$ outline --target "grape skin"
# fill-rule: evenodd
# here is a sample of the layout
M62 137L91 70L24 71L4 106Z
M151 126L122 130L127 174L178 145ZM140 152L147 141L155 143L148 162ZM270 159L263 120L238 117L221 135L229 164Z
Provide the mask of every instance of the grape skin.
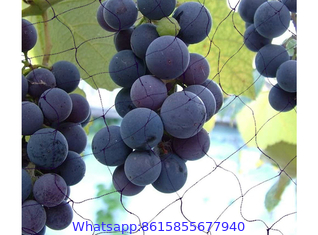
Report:
M145 58L147 67L152 74L157 77L161 79L173 79L179 77L183 73L184 73L189 64L190 56L188 49L184 42L178 38L171 36L161 36L156 39L149 45L147 49Z
M208 88L212 93L213 94L216 101L216 108L215 113L217 113L221 108L224 102L224 99L222 90L218 84L215 81L208 79L201 84L202 85Z
M69 94L72 104L72 108L70 113L66 120L67 122L80 123L86 120L86 119L89 115L90 111L90 106L86 98L79 94L73 93L71 94Z
M277 37L281 35L288 29L290 22L291 18L290 13L287 7L283 3L276 1L267 1L260 5L257 9L254 16L254 23L255 27L259 34L267 38L273 38Z
M164 17L168 17L174 10L176 6L176 0L137 0L137 6L141 13L149 19L154 20L159 20Z
M114 44L117 51L118 52L124 50L132 50L131 44L130 41L132 34L134 30L134 28L132 27L125 30L121 30L115 34L114 35Z
M22 202L23 202L28 198L32 191L32 187L33 187L31 178L28 172L24 169L22 169Z
M62 202L62 203L54 207L46 207L45 210L47 215L46 226L52 229L57 230L62 230L69 226L71 223L73 219L73 212L72 208L69 203L65 202Z
M181 91L169 95L162 105L160 112L160 115L164 124L165 130L171 135L178 138L188 138L195 135L201 130L206 119L206 109L204 104L200 98L192 92L186 91Z
M205 6L198 2L185 2L178 7L173 14L173 16L178 22L181 28L177 37L179 37L184 43L189 44L193 44L198 43L204 40L209 34L212 27L212 18L210 13Z
M53 169L62 164L62 163L66 158L68 151L68 145L67 141L63 135L58 131L52 128L42 128L34 133L30 138L28 142L27 149L28 156L31 162L32 162L40 168L47 169Z
M255 12L260 5L267 1L268 0L241 0L239 5L238 12L244 21L252 24L254 21L254 16Z
M297 0L282 0L282 3L286 5L286 6L289 10L290 11L294 13L298 12L297 11Z
M158 144L161 140L164 131L163 124L158 114L152 110L147 108L136 108L126 114L122 121L120 129L121 136L126 145L133 149L144 150L149 150Z
M259 34L255 28L254 24L253 24L249 26L244 33L244 43L247 48L252 51L256 52L258 51L264 46L271 43L272 40L268 38L266 38Z
M39 98L43 92L51 88L57 87L56 86L56 81L55 77L51 71L47 69L43 68L38 68L33 70L26 76L26 78L29 83L29 88L28 93L34 98Z
M276 77L278 83L281 88L288 92L296 92L297 90L297 61L295 60L290 60L281 64L277 71Z
M282 88L281 89L277 83L276 85L271 88L269 93L268 100L269 98L269 103L274 110L281 112L287 112L295 108L296 104L296 93L292 93L284 91Z
M106 0L102 2L103 3L99 5L96 15L97 21L100 26L105 30L109 32L115 32L118 31L114 29L107 24L104 18L103 13L103 9L105 8L105 4L106 4L108 0Z
M24 19L22 19L22 52L26 53L34 47L37 41L37 32L33 24L31 24L28 20Z
M136 107L133 103L130 96L131 87L127 87L129 88L122 88L117 94L115 98L115 108L118 114L122 117L123 117L130 111L136 108Z
M22 86L21 84L22 89L22 93L21 98L22 96L22 101L26 99L26 96L28 92L28 82L24 75L22 73Z
M156 181L151 185L157 190L163 193L172 193L176 192L181 189L184 185L186 181L187 177L187 169L184 159L183 161L180 157L173 153L168 153L160 156L162 163L162 169L160 174Z
M26 200L22 205L22 233L23 235L27 235L37 233L41 231L45 225L47 217L46 214L45 210L41 204L34 200Z
M43 114L41 110L35 103L27 101L23 101L22 104L22 135L31 135L35 132L42 128L43 123L44 119Z
M129 154L124 164L124 169L126 177L134 184L140 186L144 186L148 185L152 183L159 177L161 170L161 161L159 157L152 151L139 151L137 150Z

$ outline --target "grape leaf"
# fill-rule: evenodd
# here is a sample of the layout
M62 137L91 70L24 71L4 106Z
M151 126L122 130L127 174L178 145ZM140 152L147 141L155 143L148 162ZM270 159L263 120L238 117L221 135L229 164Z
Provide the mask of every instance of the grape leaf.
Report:
M245 23L240 17L238 13L233 12L227 5L227 0L220 0L216 1L204 1L205 7L210 11L212 18L212 29L208 38L197 44L190 45L189 48L190 52L198 53L204 55L210 63L210 78L219 83L221 87L226 94L243 95L252 99L255 99L255 90L253 84L253 71L252 64L255 53L248 50L243 44L243 36L245 29Z
M99 25L96 18L96 13L100 3L99 1L85 0L66 0L56 4L47 10L48 16L47 22L49 37L51 42L52 48L50 52L49 65L61 60L67 60L73 63L79 68L82 78L95 89L104 88L108 90L112 90L118 86L111 80L108 71L108 65L111 58L116 52L113 42L113 34L102 29ZM26 18L35 25L38 33L38 41L35 47L28 55L32 58L32 62L38 64L42 64L42 60L47 46L49 42L45 37L44 22L41 16L31 16Z
M236 119L238 127L243 139L249 146L254 147L258 147L262 149L266 149L267 147L283 141L287 143L296 145L297 141L297 113L293 110L286 112L278 112L273 109L270 105L268 99L268 95L269 91L262 91L255 100L245 106L237 115Z

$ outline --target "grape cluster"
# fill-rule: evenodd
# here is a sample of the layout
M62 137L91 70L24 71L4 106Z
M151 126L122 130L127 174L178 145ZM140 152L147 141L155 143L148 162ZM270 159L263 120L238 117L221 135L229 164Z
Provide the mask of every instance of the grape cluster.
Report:
M291 14L297 14L296 0L269 1L265 0L241 0L238 11L241 17L246 23L246 29L244 35L244 42L246 47L250 50L256 53L255 63L257 71L263 76L271 78L276 78L277 84L273 85L269 93L269 102L272 108L281 112L286 112L294 109L296 105L297 89L296 80L297 82L297 62L296 57L290 57L288 50L294 48L288 48L288 43L281 45L276 45L272 43L273 39L280 36L287 31L291 21Z
M86 167L81 155L87 144L87 137L83 128L90 119L90 107L86 99L82 96L72 92L77 88L80 81L80 74L77 68L73 63L66 61L58 61L50 67L32 65L26 61L22 71L22 234L44 234L47 227L56 230L61 230L67 227L72 221L73 211L67 200L70 194L70 187L80 182L85 175ZM28 21L22 18L22 52L26 55L35 46L37 39L37 33L35 27Z
M219 111L223 103L223 96L222 91L218 84L208 78L210 70L208 62L205 57L199 54L189 52L188 45L198 43L207 37L212 27L212 18L207 8L199 2L187 2L177 6L176 0L137 0L135 4L133 0L107 0L101 3L97 11L97 19L101 27L107 31L114 32L114 42L117 52L112 58L109 64L110 77L118 86L122 87L115 99L115 109L122 118L120 126L108 125L97 132L92 141L92 151L96 159L101 163L107 166L116 167L113 173L113 185L122 195L131 196L138 194L148 185L152 185L158 191L164 193L174 193L184 186L188 174L186 162L200 159L206 154L210 146L209 136L203 125Z

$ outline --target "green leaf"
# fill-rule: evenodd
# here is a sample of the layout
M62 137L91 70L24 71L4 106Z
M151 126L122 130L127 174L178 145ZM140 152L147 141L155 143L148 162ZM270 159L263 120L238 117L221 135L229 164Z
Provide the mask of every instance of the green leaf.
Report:
M104 88L108 90L112 90L118 86L111 80L108 71L108 64L112 57L116 52L113 42L113 34L102 29L97 22L96 15L97 10L100 4L99 1L83 0L65 0L54 5L54 13L51 7L47 10L48 18L47 24L52 47L49 59L49 66L60 60L66 60L75 64L80 71L81 77L95 89ZM38 33L38 41L35 48L27 55L32 58L32 62L38 64L42 64L42 61L48 41L45 37L44 28L44 23L42 17L38 16L32 16L27 19L34 24Z
M227 0L219 0L215 1L203 1L206 8L210 11L212 18L212 29L208 38L198 44L190 45L189 48L190 52L198 53L204 55L209 62L210 66L210 79L212 79L219 83L226 94L243 95L252 99L255 99L255 90L253 84L253 71L252 64L255 53L248 50L243 44L243 36L245 29L245 24L238 14L231 11L227 4Z
M266 194L265 199L265 206L269 213L270 212L280 203L281 197L285 189L288 185L290 181L290 179L285 175L280 175L279 179L269 190Z
M65 0L33 0L27 8L23 9L22 13L22 17L25 17L33 15L42 15L47 9L52 7L55 4L59 2L63 1Z
M283 141L287 143L296 145L297 141L297 113L293 111L285 112L278 112L271 107L268 100L269 91L262 91L255 100L245 106L237 115L236 119L238 127L243 139L249 146L254 147L258 147L262 149L266 149L267 147Z

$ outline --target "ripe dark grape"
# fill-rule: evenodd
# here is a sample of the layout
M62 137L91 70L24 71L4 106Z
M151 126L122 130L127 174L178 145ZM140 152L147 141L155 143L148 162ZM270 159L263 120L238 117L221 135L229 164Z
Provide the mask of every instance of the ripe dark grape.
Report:
M131 87L126 87L128 88L122 88L117 94L115 98L115 108L118 114L122 117L124 117L127 113L135 108L136 108L131 99L130 94Z
M37 41L37 32L33 24L31 24L28 20L24 19L22 19L22 52L27 52L32 49L35 45Z
M175 154L173 153L167 153L167 154L160 156L162 163L162 169L160 175L154 183L152 184L155 189L163 193L172 193L176 192L181 189L184 185L186 181L187 177L187 168L184 160L183 160Z
M189 91L195 94L201 99L205 106L206 110L206 121L207 121L212 118L212 117L215 113L216 107L216 101L213 94L212 93L209 89L204 86L200 85L190 85L183 90L188 91Z
M54 230L62 230L69 226L71 223L73 219L73 212L72 208L69 203L65 202L62 202L62 203L54 207L46 207L45 210L47 215L46 226Z
M43 68L39 68L32 70L26 77L29 83L29 88L28 93L34 98L39 98L43 92L47 90L56 86L56 81L55 77L51 71L47 69Z
M21 98L22 96L22 101L26 99L26 96L28 92L28 82L24 75L22 73L22 86L21 84L22 91Z
M131 27L125 30L121 30L114 35L114 45L117 51L118 52L124 50L131 50L132 48L130 42L131 36L135 28Z
M139 151L137 150L128 155L124 165L124 170L127 177L133 184L140 186L145 186L152 183L159 177L161 170L161 161L159 157L152 151Z
M22 205L22 234L25 235L35 234L41 231L45 225L47 217L46 214L45 210L41 204L34 200L26 200Z
M141 107L148 108L154 110L156 110L161 107L162 104L168 95L166 85L162 81L151 75L144 75L136 80L132 86L131 89L130 93L131 99L135 106L137 107Z
M200 159L207 154L208 151L210 146L210 139L209 135L205 129L202 129L201 131L194 136L190 137L191 138L185 139L173 138L172 143L173 149L176 154L180 157L185 160L189 160L191 161Z
M104 0L106 1L103 1L101 5L100 4L97 10L96 17L97 17L97 21L101 27L105 30L109 32L114 32L118 31L114 29L107 24L104 18L103 13L103 9L105 8L105 4L106 4L108 0Z
M132 33L130 40L130 44L133 52L135 53L135 55L142 59L144 59L145 58L147 49L151 42L158 38L159 36L157 32L156 27L155 25L149 23L145 23L135 28L135 29Z
M116 30L122 30L130 28L135 22L137 19L138 11L135 3L131 0L120 0L122 1L114 0L108 0L105 5L105 7L103 10L103 14L105 22L112 28Z
M66 158L68 151L68 145L67 141L63 135L58 131L54 129L50 128L42 128L34 133L30 138L27 145L27 150L28 156L31 162L32 162L40 168L47 169L53 169L62 164Z
M159 20L164 17L168 17L174 10L176 6L176 0L137 0L137 5L140 12L149 19L154 20Z
M286 6L282 3L277 1L267 1L260 5L257 9L254 16L254 23L255 27L259 34L267 38L272 38L277 37L281 35L288 29L291 19L290 12Z
M33 187L31 178L28 172L24 169L22 169L22 202L23 202L28 198L32 191L32 187Z
M71 100L70 95L63 90L59 88L53 88L46 90L41 96L39 100L39 106L42 111L44 116L49 122L54 123L58 123L62 122L68 118L71 113L73 105Z
M183 73L184 73L189 64L190 56L188 49L184 42L178 38L171 36L161 36L154 40L149 46L146 52L146 64L150 72L155 76L161 79L171 79L179 77Z
M286 6L289 10L290 11L294 13L298 12L297 11L297 0L282 0L281 2L286 5Z
M201 84L202 85L208 88L212 93L213 94L216 101L216 108L215 113L217 113L220 109L222 106L224 102L224 99L222 90L218 84L215 81L208 79Z
M145 187L146 186L139 186L134 184L129 180L125 174L124 169L124 164L118 166L113 173L112 178L112 182L116 190L122 194L123 195L128 196L132 196L136 195L142 191Z
M287 51L283 46L271 44L268 44L261 48L256 55L255 62L256 68L258 72L262 75L266 77L276 77L276 73L279 66L290 59L289 55Z
M57 62L52 65L52 70L51 70L56 80L56 85L57 87L62 89L68 93L74 91L77 87L80 81L80 73L76 66L72 63L68 61L67 61L62 60Z
M68 143L69 151L74 151L80 154L81 153L83 152L87 144L87 136L84 130L81 125L82 124L68 122L64 122L59 125L58 125L57 129L61 132L66 139Z
M272 87L269 93L268 99L271 106L274 109L281 112L287 112L295 108L296 104L296 93L291 93L286 91L281 88L280 88L278 84L276 84L276 85Z
M184 43L189 44L199 43L207 37L212 27L212 18L210 13L205 6L198 2L185 2L178 7L173 14L173 16L178 22L181 28L178 35L177 35Z
M122 50L115 54L112 58L109 64L109 70L110 76L114 82L118 85L122 87L131 87L135 80L139 77L145 75L146 69L144 62L140 59L130 50Z
M297 90L297 61L295 60L290 60L281 64L277 71L276 77L278 83L281 88L288 92L296 92Z
M172 94L165 100L161 108L160 113L165 130L171 135L178 138L188 138L195 135L201 130L206 119L206 109L204 104L200 98L192 92L186 91L181 91Z
M239 5L238 12L244 21L252 24L254 21L254 16L255 12L260 5L267 1L268 0L241 0Z
M86 120L90 112L90 106L86 98L79 94L73 93L71 94L69 94L69 96L72 102L72 108L71 112L67 118L66 121L76 123L80 123Z
M36 201L45 206L50 207L56 206L60 204L64 199L67 192L67 185L64 179L60 176L56 174L50 173L46 173L48 174L44 174L37 179L34 184L33 189L33 195Z
M101 163L108 166L116 166L120 165L124 163L127 157L133 150L124 143L120 134L120 126L108 126L99 130L94 136L92 142L92 151L96 159Z
M131 111L125 115L122 121L120 129L121 136L126 145L133 149L144 150L149 150L155 146L160 142L163 135L164 130L162 121L158 114L152 110L147 108L136 108Z
M86 166L84 161L82 157L77 153L73 151L69 151L66 159L60 166L55 169L54 170L55 173L59 175L64 179L67 186L71 186L76 184L80 182L83 178L85 174L86 170Z
M195 53L190 53L190 59L189 64L186 70L178 79L179 80L183 82L184 84L189 85L200 84L204 82L208 77L210 72L210 69L209 64L205 57L199 54Z
M259 34L255 28L254 24L251 24L246 30L244 34L244 43L247 48L252 51L256 52L262 48L264 46L271 43L272 40L268 38L266 38Z
M22 135L31 135L35 132L42 128L43 123L44 119L43 114L41 110L35 103L27 101L23 101L22 104Z

